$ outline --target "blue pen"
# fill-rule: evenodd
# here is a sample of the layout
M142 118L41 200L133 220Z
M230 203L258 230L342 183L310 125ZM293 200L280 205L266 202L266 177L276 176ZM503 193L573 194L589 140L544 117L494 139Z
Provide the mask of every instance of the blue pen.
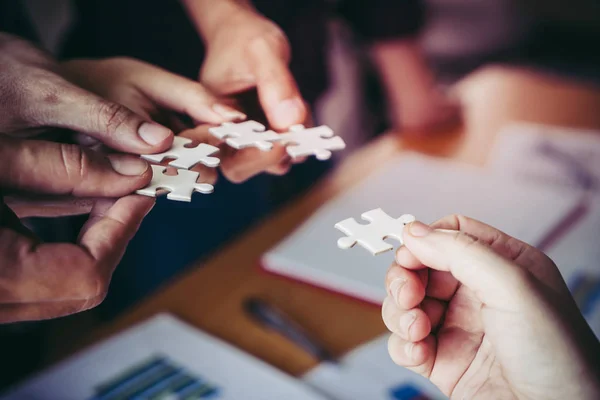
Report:
M302 328L279 310L262 300L254 298L245 301L244 307L247 312L255 321L268 328L276 331L303 349L316 358L321 361L336 362L333 356L319 344L307 335Z

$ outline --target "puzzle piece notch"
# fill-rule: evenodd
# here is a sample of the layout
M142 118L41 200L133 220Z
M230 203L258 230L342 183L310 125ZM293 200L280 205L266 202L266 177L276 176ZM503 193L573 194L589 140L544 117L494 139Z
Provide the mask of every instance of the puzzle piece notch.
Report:
M279 140L282 144L287 145L286 150L289 155L294 158L313 155L320 160L326 160L330 158L332 154L332 150L340 150L344 149L346 145L342 138L338 136L334 136L334 132L326 125L310 128L306 128L302 125L295 125L289 128L289 132L279 135Z
M196 191L205 194L212 193L214 189L213 185L205 183L196 183L199 176L198 172L181 169L176 170L177 175L166 175L167 167L158 165L151 165L153 174L150 184L146 187L135 192L138 194L156 198L156 192L161 189L168 190L167 198L170 200L191 202L192 193Z
M407 213L396 219L392 218L380 208L372 210L362 213L361 218L371 223L369 224L360 224L353 217L334 224L336 228L348 236L340 238L337 243L339 248L348 249L358 244L365 248L374 255L380 254L393 249L393 246L384 241L389 238L394 238L402 244L402 234L405 225L415 221L415 217Z
M216 157L211 157L211 155L219 151L217 147L202 143L195 147L185 147L192 143L192 139L176 136L170 149L164 152L155 154L143 155L141 157L151 162L158 163L162 162L166 158L176 158L167 165L181 169L189 169L199 163L209 167L216 168L220 163L220 159Z
M241 149L249 147L256 147L263 151L271 150L273 146L273 141L279 140L279 136L276 132L269 130L265 131L265 126L255 121L250 120L239 123L223 123L222 126L210 128L209 131L212 135L220 139L224 139L228 145L236 149Z

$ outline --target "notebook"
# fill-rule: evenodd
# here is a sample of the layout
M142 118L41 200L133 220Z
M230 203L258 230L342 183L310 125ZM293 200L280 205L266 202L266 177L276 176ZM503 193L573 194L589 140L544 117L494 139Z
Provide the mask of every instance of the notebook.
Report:
M73 357L15 388L4 396L0 396L4 400L74 400L177 399L194 400L198 399L231 400L245 399L268 400L292 399L303 400L323 400L323 398L300 381L249 355L215 338L192 327L168 314L161 314Z
M382 166L380 170L356 186L323 206L292 234L263 256L262 265L267 271L289 277L380 305L385 297L384 280L385 274L393 258L393 251L374 257L358 245L348 251L337 248L336 240L344 234L333 228L335 223L350 217L358 220L363 212L380 207L394 218L404 214L412 214L425 223L430 223L448 214L459 213L481 220L534 245L543 241L579 203L579 196L563 190L505 180L472 166L414 154L401 155Z

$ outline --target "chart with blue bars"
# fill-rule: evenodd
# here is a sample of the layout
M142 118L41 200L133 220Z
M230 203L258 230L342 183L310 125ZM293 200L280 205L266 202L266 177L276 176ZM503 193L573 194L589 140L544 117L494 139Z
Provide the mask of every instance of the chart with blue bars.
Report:
M95 391L96 395L88 400L185 400L210 399L215 400L219 398L219 389L215 386L200 377L193 375L164 356L156 355L120 373L108 381L97 386Z
M391 400L430 400L430 398L426 396L420 390L415 387L411 385L406 385L404 384L399 386L392 388L389 392Z

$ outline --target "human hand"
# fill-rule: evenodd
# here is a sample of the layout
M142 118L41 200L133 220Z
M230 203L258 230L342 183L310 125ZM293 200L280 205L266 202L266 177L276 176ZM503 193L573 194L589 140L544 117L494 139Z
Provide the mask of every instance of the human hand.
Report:
M209 123L216 124L245 119L245 115L220 101L199 83L138 60L127 58L109 58L101 60L72 60L62 64L70 79L85 88L109 100L123 105L146 118L161 122L177 131L189 128L178 118L177 114L185 114L197 123Z
M18 137L29 136L51 128L63 128L88 135L114 149L126 152L141 154L163 151L171 145L173 136L170 130L138 115L121 105L104 99L77 86L66 78L64 69L47 54L29 43L13 36L0 33L0 124L0 132Z
M524 399L600 399L599 344L584 320L553 262L540 251L489 226L465 217L452 216L442 219L430 227L418 222L409 225L404 232L404 245L396 253L396 261L387 273L386 286L388 293L382 308L384 322L393 333L389 342L389 352L395 362L426 377L450 398L465 399L515 398Z
M116 154L106 156L78 146L35 140L22 140L0 136L0 207L0 323L53 318L93 308L103 300L114 269L142 220L155 203L153 198L128 194L148 184L151 178L151 171L146 162L135 156ZM51 244L42 243L19 221L19 217L72 215L90 212L90 217L80 233L76 244L59 243Z
M197 142L206 143L220 147L221 168L225 177L235 183L242 182L263 171L279 175L286 173L292 165L282 145L275 144L271 151L264 152L254 148L235 150L210 134L206 123L216 124L228 121L245 119L244 114L220 102L200 84L139 61L125 58L115 58L98 61L77 60L67 63L67 70L76 82L106 98L124 105L138 113L152 119L157 119L180 131L179 136L187 137ZM199 123L205 123L192 129L187 129L173 116L172 111L189 115ZM216 170L198 165L193 169L200 172L204 182L213 183L217 180Z
M293 76L288 67L291 50L286 36L278 26L248 6L228 7L223 1L224 16L219 17L216 10L210 20L203 23L201 28L207 47L207 55L200 72L200 81L218 95L229 95L256 88L260 102L269 123L275 130L284 130L295 124L301 124L309 118L307 109Z
M230 181L236 183L241 183L260 173L265 172L276 175L283 175L288 172L291 166L290 159L282 145L275 143L270 151L262 151L256 148L249 148L237 150L225 144L224 140L220 140L209 133L210 125L201 125L195 128L183 131L178 135L191 139L195 142L206 143L219 147L220 151L217 155L221 161L219 167L226 178ZM210 168L199 164L192 168L192 169L200 173L203 182L214 184L218 177L216 168Z

